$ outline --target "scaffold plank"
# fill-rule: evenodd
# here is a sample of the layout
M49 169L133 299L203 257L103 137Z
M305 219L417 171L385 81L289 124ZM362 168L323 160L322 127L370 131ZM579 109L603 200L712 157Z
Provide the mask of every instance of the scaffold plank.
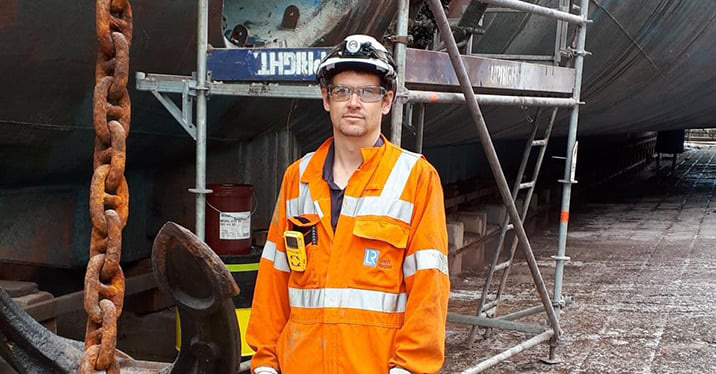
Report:
M315 70L321 59L330 50L326 48L244 48L240 49L211 49L207 55L208 69L211 73L212 81L267 82L315 82ZM476 56L461 56L474 87L511 92L540 92L549 94L570 96L574 85L574 69L521 61L512 61ZM409 88L424 88L455 89L459 88L459 83L451 66L447 53L408 48L406 52L405 85Z
M463 56L462 59L473 87L488 89L528 92L540 92L571 96L574 87L575 69L556 66L518 61L511 61L475 56ZM406 85L410 88L430 86L444 88L459 88L459 82L450 61L448 54L444 52L412 49L408 49L406 69Z

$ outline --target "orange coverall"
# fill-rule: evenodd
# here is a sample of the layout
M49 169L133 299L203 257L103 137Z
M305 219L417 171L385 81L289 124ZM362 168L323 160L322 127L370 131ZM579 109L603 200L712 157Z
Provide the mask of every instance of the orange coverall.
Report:
M383 146L362 148L363 163L353 174L346 187L341 214L334 234L331 223L331 199L328 185L322 178L322 169L332 139L288 167L285 173L260 264L246 340L256 352L252 360L252 370L271 368L283 374L360 373L438 373L444 360L444 344L449 284L447 260L447 238L443 194L437 171L421 156L401 149L385 140ZM292 271L288 265L283 238L284 230L301 230L297 221L288 218L302 216L311 225L316 222L317 244L306 241L307 267L304 272Z

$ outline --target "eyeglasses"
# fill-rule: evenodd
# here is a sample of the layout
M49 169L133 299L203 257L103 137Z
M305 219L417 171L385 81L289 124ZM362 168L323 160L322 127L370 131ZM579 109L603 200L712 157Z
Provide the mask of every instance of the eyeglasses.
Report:
M354 92L356 93L362 102L370 103L380 101L385 96L387 92L385 88L380 86L371 86L353 87L341 85L333 85L329 87L329 96L334 100L340 102L348 101Z

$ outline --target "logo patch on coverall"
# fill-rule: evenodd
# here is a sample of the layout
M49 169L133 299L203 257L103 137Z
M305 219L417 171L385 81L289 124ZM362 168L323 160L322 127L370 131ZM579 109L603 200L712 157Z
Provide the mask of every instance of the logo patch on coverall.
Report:
M377 266L379 254L379 250L375 249L366 249L365 251L363 263L364 266L375 267Z

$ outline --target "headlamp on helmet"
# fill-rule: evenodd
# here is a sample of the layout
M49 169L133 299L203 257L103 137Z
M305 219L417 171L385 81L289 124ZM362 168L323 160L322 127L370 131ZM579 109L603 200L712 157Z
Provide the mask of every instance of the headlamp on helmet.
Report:
M357 40L353 39L350 40L345 42L345 47L346 51L352 54L353 54L357 53L360 49L360 44Z

